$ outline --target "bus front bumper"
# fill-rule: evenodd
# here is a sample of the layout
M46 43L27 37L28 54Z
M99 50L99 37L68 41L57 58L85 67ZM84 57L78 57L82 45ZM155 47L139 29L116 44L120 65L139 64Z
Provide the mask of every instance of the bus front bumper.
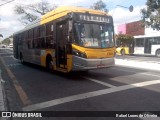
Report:
M114 57L112 58L95 59L87 59L75 56L73 56L73 71L87 70L92 69L97 69L110 67L115 65L115 61Z

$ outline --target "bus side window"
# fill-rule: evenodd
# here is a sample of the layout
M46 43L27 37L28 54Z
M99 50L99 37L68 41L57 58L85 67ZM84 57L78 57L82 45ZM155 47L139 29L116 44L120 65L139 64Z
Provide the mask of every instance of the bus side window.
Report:
M29 33L28 46L28 48L33 48L33 29L31 29L30 28Z
M54 27L52 21L50 24L49 22L46 26L46 48L53 48L53 31Z

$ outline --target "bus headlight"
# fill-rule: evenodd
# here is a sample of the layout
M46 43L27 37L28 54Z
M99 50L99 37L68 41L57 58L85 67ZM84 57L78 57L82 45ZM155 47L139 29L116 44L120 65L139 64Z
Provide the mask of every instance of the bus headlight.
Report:
M73 52L73 55L84 58L87 58L87 55L86 54L74 49L73 48L72 54Z

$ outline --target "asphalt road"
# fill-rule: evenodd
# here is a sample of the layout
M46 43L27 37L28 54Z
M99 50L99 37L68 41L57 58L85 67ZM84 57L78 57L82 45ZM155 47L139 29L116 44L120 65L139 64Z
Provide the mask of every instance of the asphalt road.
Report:
M111 68L96 70L90 70L88 73L84 72L75 72L67 74L58 73L58 72L53 73L47 72L44 68L34 65L30 64L26 64L22 65L19 60L14 59L13 54L11 50L4 49L0 49L0 55L1 59L0 68L2 71L2 77L5 82L5 90L8 106L8 111L86 111L132 111L142 111L142 114L147 113L153 114L152 110L153 111L160 111L160 72L129 67L117 66ZM52 120L109 120L119 119L121 118L96 117L93 115L95 117L65 117L43 118L45 120L51 119ZM159 120L156 118L129 118L135 120L150 120L148 119ZM153 60L153 57L145 58L146 59ZM124 120L128 118L122 118ZM34 118L33 120L38 120ZM159 60L159 58L155 58Z
M142 61L154 62L157 63L157 62L160 63L160 58L159 58L155 56L151 56L147 55L149 56L139 55L123 55L125 56L120 55L116 55L116 59L124 59L129 60Z

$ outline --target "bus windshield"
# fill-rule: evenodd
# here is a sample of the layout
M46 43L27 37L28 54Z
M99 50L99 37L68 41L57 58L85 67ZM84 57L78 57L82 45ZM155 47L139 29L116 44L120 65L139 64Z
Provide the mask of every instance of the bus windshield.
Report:
M114 36L113 32L113 28L112 24L91 24L75 23L74 26L76 30L75 35L75 39L74 43L80 45L78 46L93 48L106 48L113 47L114 45L114 41L113 36Z

